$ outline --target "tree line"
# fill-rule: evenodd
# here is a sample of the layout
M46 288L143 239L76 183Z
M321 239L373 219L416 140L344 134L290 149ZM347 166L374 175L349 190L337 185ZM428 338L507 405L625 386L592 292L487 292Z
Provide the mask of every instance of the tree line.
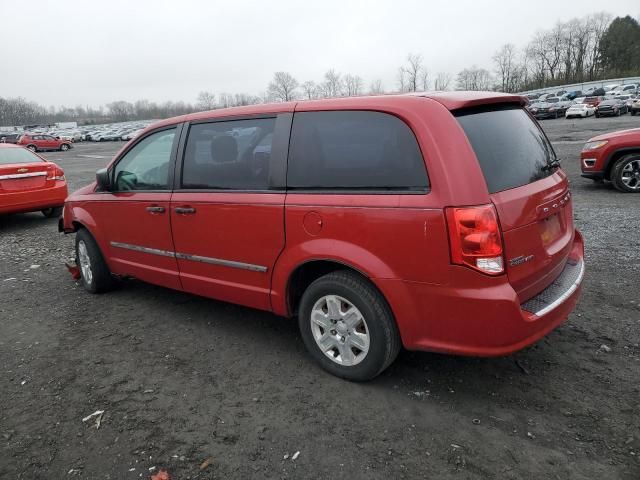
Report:
M159 103L143 100L134 102L116 101L97 108L86 106L48 108L22 98L0 98L0 125L19 125L65 121L77 121L83 123L101 123L142 119L159 119L199 111L269 102L276 102L431 90L494 90L506 92L515 92L609 78L640 75L640 26L637 20L629 16L613 18L610 14L602 12L554 24L553 28L538 31L526 45L518 47L511 43L504 44L492 57L493 65L491 70L473 65L460 71L455 78L448 72L430 73L422 54L410 53L397 71L395 84L385 88L381 79L375 79L367 84L360 75L328 69L320 80L307 80L300 82L290 72L276 71L263 94L199 92L195 103L178 101Z

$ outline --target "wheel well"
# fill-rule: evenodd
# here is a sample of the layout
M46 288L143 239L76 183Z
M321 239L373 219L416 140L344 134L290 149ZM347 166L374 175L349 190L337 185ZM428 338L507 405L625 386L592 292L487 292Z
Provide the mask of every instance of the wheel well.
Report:
M312 282L325 275L338 270L345 270L353 272L368 280L368 277L361 272L351 266L334 261L328 260L315 260L303 264L297 267L291 275L288 282L287 293L287 302L288 312L293 316L297 315L298 306L303 293Z
M605 178L610 181L610 175L613 167L618 160L623 157L630 154L640 154L640 149L630 149L624 150L614 152L609 159L606 167L605 174Z
M81 229L85 229L86 227L81 223L77 221L72 221L73 228L74 226L73 232L76 232L80 230Z

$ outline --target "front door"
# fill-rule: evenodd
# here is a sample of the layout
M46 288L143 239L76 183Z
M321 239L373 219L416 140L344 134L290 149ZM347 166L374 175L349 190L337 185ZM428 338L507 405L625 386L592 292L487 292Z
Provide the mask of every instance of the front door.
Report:
M93 200L86 204L91 214L95 218L109 266L113 273L137 278L155 284L177 289L181 287L171 234L169 209L170 205L172 174L175 156L175 148L178 140L176 126L148 134L125 152L110 169L113 187L110 192L97 192Z
M284 247L284 169L291 114L284 114L279 117L226 120L191 125L185 145L181 173L177 174L176 185L171 202L171 222L177 260L184 289L196 294L266 310L271 310L270 295L272 269L278 256Z

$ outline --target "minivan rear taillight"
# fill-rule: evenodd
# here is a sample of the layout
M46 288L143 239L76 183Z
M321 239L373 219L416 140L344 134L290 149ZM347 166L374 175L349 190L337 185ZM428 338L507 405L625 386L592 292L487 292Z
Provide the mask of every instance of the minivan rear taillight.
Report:
M450 207L445 209L447 219L451 250L451 261L456 264L467 266L487 274L496 275L504 272L502 238L495 209L492 204L472 207Z

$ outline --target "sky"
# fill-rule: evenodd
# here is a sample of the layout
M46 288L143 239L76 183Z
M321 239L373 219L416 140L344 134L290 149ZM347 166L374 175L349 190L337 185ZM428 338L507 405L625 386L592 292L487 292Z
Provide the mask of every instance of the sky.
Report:
M301 83L307 80L321 81L325 71L332 68L341 73L361 75L367 88L371 81L380 79L387 90L395 89L398 69L409 53L421 54L433 80L437 71L455 73L474 64L491 70L493 53L506 42L523 47L537 30L550 28L557 22L604 10L616 16L629 14L638 19L640 12L639 0L541 0L526 3L515 0L450 0L446 1L386 0L263 0L209 0L69 0L16 2L12 0L0 0L0 12L13 12L11 18L0 18L0 98L21 96L47 106L103 105L116 100L195 101L199 91L259 94L264 93L275 71L288 71Z

